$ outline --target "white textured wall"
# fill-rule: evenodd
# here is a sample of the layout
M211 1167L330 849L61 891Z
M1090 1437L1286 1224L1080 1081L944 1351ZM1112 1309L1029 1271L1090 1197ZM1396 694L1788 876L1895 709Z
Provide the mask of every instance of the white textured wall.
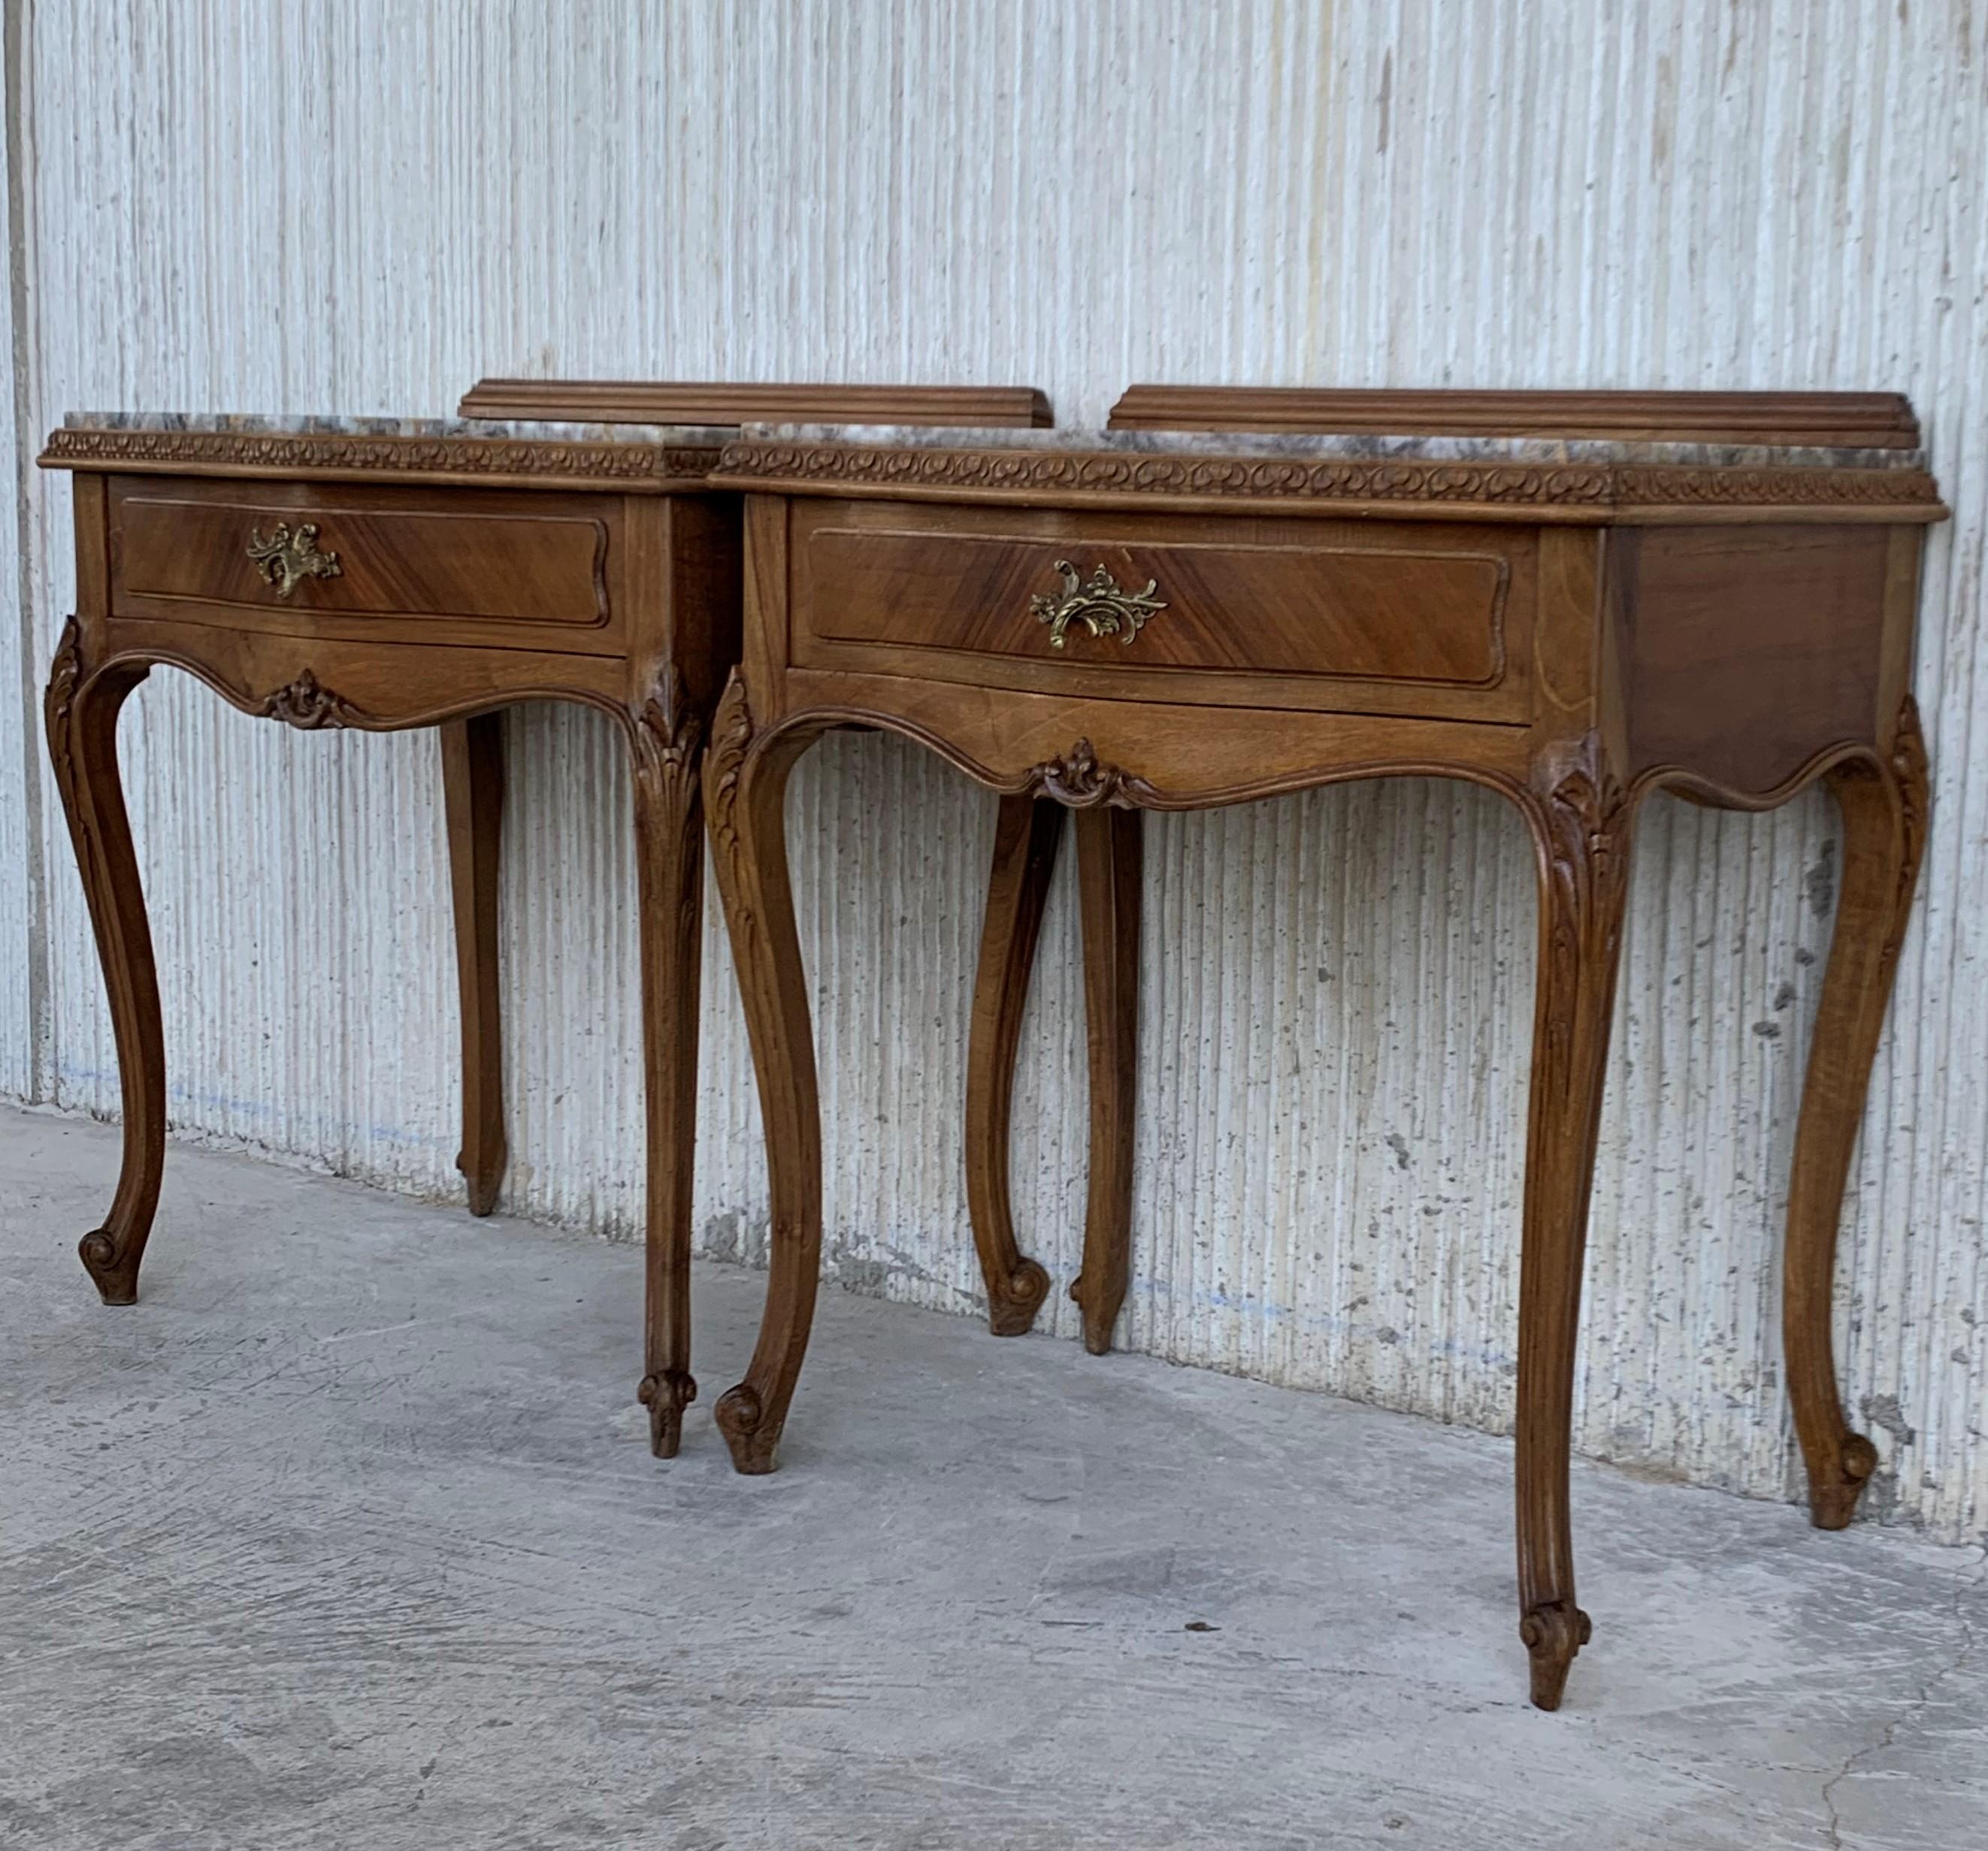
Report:
M480 373L1032 382L1068 421L1097 421L1130 380L1340 384L1896 388L1913 396L1956 518L1932 539L1918 674L1937 789L1925 881L1853 1184L1839 1293L1848 1399L1870 1410L1885 1466L1869 1508L1951 1539L1988 1532L1982 1210L1988 1115L1988 760L1975 742L1984 527L1988 8L1959 0L1369 0L801 1L498 5L491 0L25 0L8 9L10 217L21 454L66 407L441 413ZM1132 1346L1495 1427L1509 1420L1533 911L1518 822L1481 792L1399 783L1150 822ZM176 1123L414 1191L455 1189L454 997L434 743L259 728L166 675L135 701L127 759L158 936ZM1596 1208L1580 1440L1588 1451L1769 1496L1796 1485L1779 1366L1775 1263L1797 1088L1831 924L1834 816L1815 796L1766 819L1651 805L1641 837ZM863 1289L965 1312L975 1299L958 1157L964 1035L991 801L900 741L831 740L799 776L793 823L822 1049L833 1270ZM612 735L596 717L539 709L516 715L504 920L516 1211L631 1235L641 1186L627 787ZM22 519L0 524L0 596L31 588L0 738L0 1088L74 1110L114 1110L113 1066L82 904L29 714L69 593L66 484L27 473ZM1081 1035L1071 892L1057 891L1024 1051L1015 1154L1023 1244L1067 1277L1081 1221ZM706 1020L699 1217L708 1251L757 1254L766 1207L749 1067L715 931ZM714 1384L744 1360L702 1355Z

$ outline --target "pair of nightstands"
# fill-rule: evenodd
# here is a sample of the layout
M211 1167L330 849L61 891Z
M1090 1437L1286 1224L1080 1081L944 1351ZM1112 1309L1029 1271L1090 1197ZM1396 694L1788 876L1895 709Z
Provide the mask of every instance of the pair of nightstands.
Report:
M650 1103L650 1400L658 1451L673 1450L690 1384L685 1306L702 790L760 1085L773 1190L772 1272L759 1346L715 1414L740 1471L770 1471L806 1349L820 1258L821 1144L810 1027L786 867L783 797L795 760L830 727L881 726L925 743L1003 799L974 1012L969 1094L969 1196L996 1330L1026 1329L1050 1282L1015 1248L1005 1181L1009 1086L1035 937L1064 809L1076 810L1090 1045L1091 1177L1079 1299L1088 1345L1105 1349L1127 1285L1138 990L1140 810L1220 806L1358 777L1466 778L1511 799L1534 843L1541 908L1519 1327L1517 1518L1520 1618L1536 1704L1553 1708L1589 1626L1574 1597L1567 1461L1584 1243L1635 805L1659 786L1723 806L1767 809L1826 779L1844 815L1843 891L1797 1135L1786 1259L1785 1336L1790 1393L1818 1525L1846 1523L1876 1455L1843 1420L1831 1345L1831 1276L1840 1204L1923 840L1927 779L1909 677L1922 528L1943 515L1904 401L1882 395L1255 393L1140 388L1099 434L1036 431L1040 403L770 408L724 400L735 416L861 417L864 424L754 428L724 444L685 430L282 430L95 420L56 434L48 458L78 475L79 614L50 687L49 734L103 952L125 1076L126 1164L110 1219L83 1253L106 1298L129 1298L157 1190L164 1122L157 999L113 751L117 706L153 661L186 666L240 707L304 725L461 725L448 751L465 1022L465 1170L485 1206L501 1158L490 977L496 745L478 717L522 698L581 699L622 718L636 764ZM502 415L576 404L570 387L468 402Z
M691 1399L688 1288L704 846L698 771L708 714L739 652L739 500L709 479L726 434L754 417L872 417L1031 426L1049 418L1040 394L1009 389L627 385L486 380L465 397L460 422L130 416L73 417L51 435L42 463L73 471L77 608L57 650L45 705L49 743L105 969L120 1062L124 1122L123 1161L111 1211L80 1251L106 1302L132 1302L160 1188L166 1124L164 1051L149 927L120 785L115 734L122 702L155 664L185 669L242 711L303 729L441 728L462 1011L464 1173L472 1213L490 1212L507 1160L498 1014L497 862L504 779L500 710L521 700L576 701L614 716L629 745L636 807L647 1181L645 1366L641 1388L659 1456L677 1451L683 1408Z

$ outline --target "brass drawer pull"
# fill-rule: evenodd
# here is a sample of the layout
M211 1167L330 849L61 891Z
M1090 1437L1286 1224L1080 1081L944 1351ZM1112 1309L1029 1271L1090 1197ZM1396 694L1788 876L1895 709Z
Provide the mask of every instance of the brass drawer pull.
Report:
M300 523L293 532L287 524L279 523L267 536L253 530L246 553L280 598L288 598L299 583L306 578L328 578L342 576L342 568L336 552L320 552L316 545L318 528L313 523Z
M1123 643L1129 647L1146 620L1167 605L1156 596L1156 581L1150 579L1144 590L1131 593L1122 589L1101 562L1087 582L1081 580L1070 561L1057 560L1054 568L1065 579L1060 594L1037 594L1031 602L1032 613L1050 628L1051 647L1060 650L1065 647L1067 631L1072 623L1080 623L1097 637L1118 633Z

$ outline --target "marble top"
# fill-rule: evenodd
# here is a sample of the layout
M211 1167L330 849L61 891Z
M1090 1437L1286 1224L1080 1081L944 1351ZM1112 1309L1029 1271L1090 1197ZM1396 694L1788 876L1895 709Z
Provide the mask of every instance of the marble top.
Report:
M1925 467L1922 449L1770 446L1513 437L1301 434L810 424L723 426L317 415L274 416L166 412L70 413L63 419L65 430L255 435L318 435L717 448L733 437L776 444L828 444L881 448L976 449L1139 455L1580 465L1626 464L1703 467L1919 470Z
M1141 431L1117 431L1090 428L1033 430L912 426L758 424L742 426L739 434L746 440L782 444L830 444L898 448L967 448L1221 457L1578 464L1638 464L1685 467L1804 467L1868 469L1920 469L1925 466L1922 450L1747 445L1553 438Z
M413 419L339 415L275 416L167 412L70 412L63 417L63 428L73 430L253 435L302 435L583 443L684 446L719 446L735 432L734 426L693 426L466 419Z

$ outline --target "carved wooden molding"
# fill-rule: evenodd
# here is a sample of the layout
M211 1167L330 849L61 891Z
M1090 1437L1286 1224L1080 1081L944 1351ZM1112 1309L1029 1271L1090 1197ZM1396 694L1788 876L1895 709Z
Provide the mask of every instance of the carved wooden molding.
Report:
M1067 755L1031 767L1025 789L1040 789L1046 795L1070 807L1084 809L1107 805L1130 808L1149 805L1160 795L1151 783L1117 767L1098 762L1089 738L1079 738Z
M1570 390L1205 387L1137 383L1128 388L1111 411L1109 428L1405 435L1491 435L1780 446L1915 448L1920 427L1908 399L1891 393Z
M1941 508L1933 477L1923 470L1903 468L1875 470L1793 467L1716 467L1689 468L1631 464L1612 466L1609 472L1616 481L1615 503L1624 507L1775 506L1810 507L1861 506Z
M1610 510L1664 507L1940 508L1932 478L1922 470L1547 464L1380 459L1206 457L1199 455L899 447L828 443L786 443L747 439L725 446L713 479L744 485L830 485L912 491L936 491L1503 505Z
M746 423L915 424L1023 427L1049 426L1053 422L1048 400L1040 390L1026 387L705 382L617 381L485 378L478 381L460 401L461 417L732 427Z
M307 472L397 472L454 476L543 477L560 481L678 481L701 486L718 453L715 446L548 441L462 437L408 437L333 434L109 430L61 427L52 432L39 461L43 466L59 468Z
M255 710L261 717L278 719L302 731L329 730L365 725L367 718L358 707L320 683L308 667L291 683L269 694Z

